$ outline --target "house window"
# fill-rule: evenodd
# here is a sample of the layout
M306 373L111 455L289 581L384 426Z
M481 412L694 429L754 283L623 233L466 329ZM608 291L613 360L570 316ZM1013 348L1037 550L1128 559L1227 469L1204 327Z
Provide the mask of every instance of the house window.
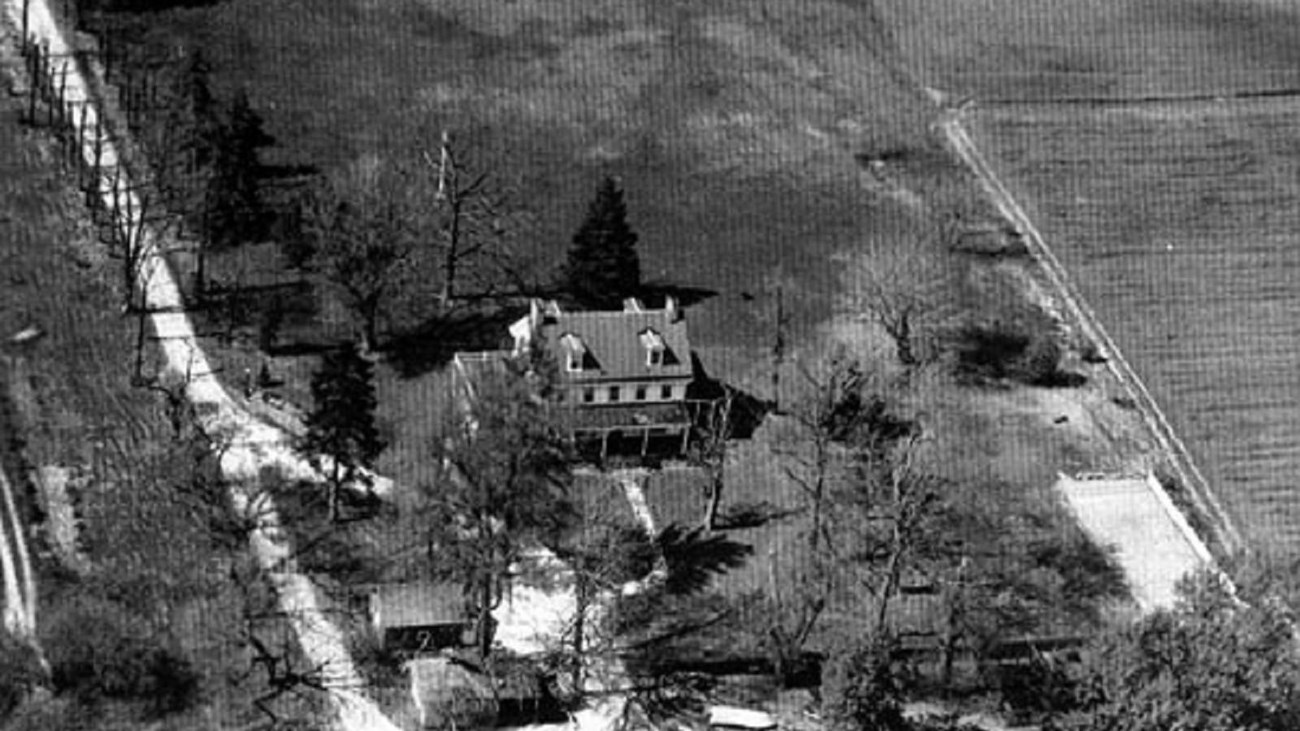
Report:
M664 362L664 355L666 348L666 344L661 335L652 329L648 328L639 333L640 340L647 353L647 367L662 366Z
M569 372L581 372L584 368L584 359L586 358L587 350L585 345L580 338L572 333L566 333L560 337L560 341L564 348L566 355L566 367Z
M583 394L582 399L584 403L593 403L595 400L595 389L589 387L583 389Z
M660 398L664 400L670 400L673 394L672 385L662 385L660 388Z
M620 401L620 386L611 386L609 389L609 402L616 402Z
M645 401L647 397L647 390L645 386L637 386L635 390L635 401Z

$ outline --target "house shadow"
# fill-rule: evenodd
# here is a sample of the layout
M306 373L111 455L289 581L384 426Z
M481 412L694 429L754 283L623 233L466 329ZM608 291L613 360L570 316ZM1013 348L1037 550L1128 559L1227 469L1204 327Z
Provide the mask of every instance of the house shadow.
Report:
M651 282L643 283L639 296L646 306L650 308L659 308L663 307L668 297L673 297L682 308L690 307L718 295L716 290L696 286L666 282Z
M665 306L667 298L672 297L680 307L687 308L718 295L718 291L707 288L663 281L643 283L635 292L635 296L648 309L659 309ZM527 295L547 299L555 300L562 308L575 310L596 309L618 309L618 302L597 303L584 300L567 289L563 282L552 282L532 290Z
M713 402L726 397L730 391L733 399L731 409L730 439L750 439L768 413L772 411L772 404L714 378L707 373L697 353L690 354L693 379L688 387L686 396L688 401L702 401Z
M385 357L402 378L413 378L448 364L456 352L500 349L507 336L509 325L527 313L526 308L521 306L492 306L454 311L447 314L430 318L413 329L394 335L384 345Z

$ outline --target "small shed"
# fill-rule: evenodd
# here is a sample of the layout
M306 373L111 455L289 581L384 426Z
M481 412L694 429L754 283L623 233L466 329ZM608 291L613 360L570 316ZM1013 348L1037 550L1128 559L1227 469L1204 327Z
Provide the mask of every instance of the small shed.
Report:
M461 646L473 643L473 624L462 592L457 585L433 582L379 584L371 588L368 597L368 614L372 626L381 639L384 648L412 652L433 652L444 648Z

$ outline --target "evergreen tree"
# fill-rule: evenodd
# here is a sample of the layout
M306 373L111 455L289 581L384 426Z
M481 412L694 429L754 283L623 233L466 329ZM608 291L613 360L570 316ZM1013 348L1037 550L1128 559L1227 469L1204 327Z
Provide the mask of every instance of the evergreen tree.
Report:
M377 402L374 385L373 366L361 353L356 344L352 343L327 354L310 382L315 407L306 420L307 433L298 448L318 467L325 457L330 461L329 498L330 520L337 520L339 515L338 503L340 487L358 477L361 469L371 467L385 446L379 435L375 420Z
M564 270L565 284L573 296L583 305L604 308L617 307L624 298L636 296L640 291L641 279L639 259L635 247L638 238L626 222L626 207L622 191L613 179L606 177L589 208L587 217L573 239Z
M263 130L263 120L251 107L246 92L240 90L229 105L227 117L219 132L204 202L205 226L208 242L218 248L230 247L257 238L265 218L265 207L262 201L259 186L260 163L259 150L273 143L274 139Z

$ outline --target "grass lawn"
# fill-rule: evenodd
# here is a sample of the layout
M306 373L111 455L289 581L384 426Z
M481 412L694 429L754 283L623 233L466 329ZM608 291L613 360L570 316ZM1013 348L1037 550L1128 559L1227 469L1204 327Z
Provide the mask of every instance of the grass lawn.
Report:
M905 213L892 201L863 188L855 154L925 149L930 108L877 60L879 29L868 12L828 0L797 3L681 3L670 6L633 0L523 2L488 10L466 1L368 3L357 0L269 3L236 0L204 8L149 15L158 42L178 38L203 47L213 62L219 92L244 85L279 143L270 161L332 168L372 148L396 147L405 155L450 128L512 192L511 203L532 215L524 239L539 276L557 265L602 175L618 175L626 189L632 226L640 233L643 270L649 279L705 288L719 293L692 310L693 333L710 370L729 377L738 373L761 351L764 281L779 270L804 296L790 298L793 332L806 332L829 314L834 253L891 233Z
M87 576L73 580L39 537L32 544L38 555L40 602L38 628L49 653L63 652L70 642L110 637L113 612L122 612L121 624L147 636L167 626L169 635L159 635L199 672L201 700L192 710L147 725L131 703L112 700L94 710L79 709L62 696L36 710L35 728L216 728L251 722L259 715L250 700L266 690L265 679L256 673L237 686L230 679L251 669L249 653L238 640L244 604L240 590L230 577L231 568L241 564L244 548L215 545L175 497L174 484L149 480L165 460L172 434L159 396L130 384L134 365L135 319L120 314L119 267L97 242L75 188L59 174L44 134L19 125L20 103L7 97L0 101L0 216L0 242L0 373L13 420L0 425L7 438L21 439L23 464L7 459L10 477L23 479L27 467L60 466L69 469L81 524L82 547L93 566ZM140 610L148 591L173 581L203 583L207 588L158 615L161 607ZM9 336L28 326L39 327L45 336L21 348L7 343ZM86 627L81 601L103 601L92 614L96 627ZM38 501L34 492L24 491L20 497L31 507Z
M982 493L977 499L998 508L1002 555L977 557L976 562L1023 561L1025 555L1046 586L1074 597L1072 602L1049 603L1039 610L1034 631L1044 634L1082 631L1124 589L1115 568L1104 559L1085 568L1073 558L1058 561L1056 550L1077 558L1106 555L1091 545L1050 487L1060 469L1093 467L1110 452L1109 446L1097 443L1081 447L1079 437L1044 428L1044 414L1052 412L1040 404L1024 404L1019 412L988 393L939 380L927 395L934 410L929 443L934 451L927 469L951 481L957 491ZM786 453L797 444L797 429L789 417L768 417L752 439L732 441L720 514L763 503L775 518L755 527L725 529L726 538L753 550L747 563L715 578L710 588L734 599L755 593L771 598L784 596L808 567L807 534L811 520L803 490L786 471L795 464ZM660 528L673 523L694 527L702 521L707 476L700 470L678 468L652 475L644 490ZM862 590L849 588L845 594L837 593L818 632L810 640L809 649L824 649L855 628L854 620L871 601ZM942 626L938 605L931 599L902 597L894 617L901 628L925 632ZM752 617L750 623L761 623L764 618Z

